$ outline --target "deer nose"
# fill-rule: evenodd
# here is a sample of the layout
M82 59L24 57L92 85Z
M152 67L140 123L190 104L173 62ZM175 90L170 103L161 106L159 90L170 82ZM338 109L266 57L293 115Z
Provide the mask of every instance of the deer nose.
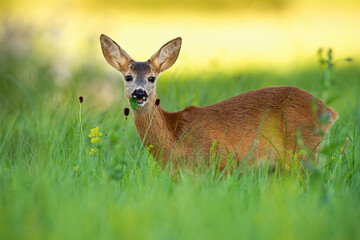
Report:
M135 91L131 94L133 98L141 99L145 98L145 100L148 96L148 94L142 89L135 89L137 90L133 90Z

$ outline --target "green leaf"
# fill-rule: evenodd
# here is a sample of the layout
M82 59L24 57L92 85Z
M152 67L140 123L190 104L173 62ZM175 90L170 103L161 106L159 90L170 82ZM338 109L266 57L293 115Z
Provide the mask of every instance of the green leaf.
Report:
M129 99L129 101L130 105L133 110L136 110L138 105L137 103L137 99L132 97Z

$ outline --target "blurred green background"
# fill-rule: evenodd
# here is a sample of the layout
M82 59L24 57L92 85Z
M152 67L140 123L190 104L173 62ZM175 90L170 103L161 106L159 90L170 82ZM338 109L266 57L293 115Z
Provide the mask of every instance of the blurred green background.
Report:
M78 74L75 78L86 78L87 83L96 80L99 100L111 104L116 97L114 93L108 92L114 89L110 80L118 81L118 74L104 63L99 43L99 36L103 33L111 37L136 60L145 61L166 42L178 36L183 37L183 44L180 56L170 73L164 73L168 78L170 74L191 75L207 75L216 74L237 76L246 73L261 70L284 75L289 75L317 66L316 51L321 47L335 49L335 59L350 57L357 59L360 54L360 47L358 43L360 38L360 2L353 0L336 1L280 0L241 1L220 0L204 1L147 1L143 0L129 1L102 1L92 0L66 1L16 0L12 1L0 1L1 24L0 29L1 71L9 74L9 68L13 68L14 75L19 75L29 68L34 71L34 62L42 63L45 71L53 74L52 82L58 86L65 86L73 83L74 71Z
M360 55L360 2L353 0L316 1L304 0L181 1L147 0L119 1L80 0L76 1L0 0L0 239L220 239L360 239L358 224L360 217L360 140L360 68L358 62ZM111 37L136 60L145 61L166 42L178 36L183 37L183 45L177 63L157 80L157 92L163 107L170 112L192 105L210 105L241 93L262 87L292 85L308 91L339 112L339 118L322 144L317 164L299 162L296 168L289 172L278 169L269 175L266 164L256 169L244 167L233 174L224 176L213 167L191 171L186 169L179 170L173 175L161 170L146 149L142 147L131 116L125 119L123 109L129 105L123 94L123 86L120 74L110 67L102 56L99 39L101 33ZM87 135L97 125L104 134L98 146L99 152L93 155L88 154L93 145ZM82 129L80 123L78 98L81 94L85 102L81 105Z

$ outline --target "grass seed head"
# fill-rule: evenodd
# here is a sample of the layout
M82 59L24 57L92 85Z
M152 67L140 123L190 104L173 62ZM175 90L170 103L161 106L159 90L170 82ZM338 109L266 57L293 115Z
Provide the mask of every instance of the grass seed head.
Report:
M129 114L129 108L125 108L124 111L124 115L127 117Z

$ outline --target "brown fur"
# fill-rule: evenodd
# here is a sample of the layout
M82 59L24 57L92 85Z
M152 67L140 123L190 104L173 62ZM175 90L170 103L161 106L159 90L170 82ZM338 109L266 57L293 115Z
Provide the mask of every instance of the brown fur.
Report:
M134 111L134 121L141 140L149 127L148 133L144 142L145 146L154 145L154 156L161 159L164 165L170 157L174 159L183 159L190 165L202 159L208 160L212 144L216 141L222 161L220 166L225 168L227 155L234 155L239 164L249 155L253 161L259 162L265 157L274 162L282 159L287 164L293 152L303 147L316 152L322 136L331 126L338 116L331 108L327 107L320 101L307 92L291 86L283 86L260 89L241 94L211 106L201 107L190 106L181 111L170 113L159 107L155 106L153 102L138 111ZM329 120L321 125L319 118L326 113L330 114ZM301 139L305 146L298 144L297 134Z
M108 62L125 75L130 74L137 77L133 83L142 84L150 94L144 106L133 111L135 124L140 137L144 142L145 146L153 145L152 154L165 166L169 159L175 160L176 163L182 162L188 165L198 164L200 160L210 161L210 149L216 140L214 153L221 158L220 167L224 168L227 163L227 158L231 155L238 165L247 158L252 165L268 159L272 163L280 162L287 168L294 152L304 149L308 150L304 158L308 159L312 153L316 153L324 135L337 118L336 112L330 108L324 105L324 103L307 92L292 86L272 87L247 92L210 106L203 107L189 106L183 110L172 113L166 111L160 106L155 106L156 95L155 86L145 83L149 76L157 76L163 71L172 66L179 54L181 43L181 38L175 39L166 44L146 62L134 62L116 43L110 44L112 40L105 36L101 38L104 55ZM129 90L125 90L125 95L130 96Z

